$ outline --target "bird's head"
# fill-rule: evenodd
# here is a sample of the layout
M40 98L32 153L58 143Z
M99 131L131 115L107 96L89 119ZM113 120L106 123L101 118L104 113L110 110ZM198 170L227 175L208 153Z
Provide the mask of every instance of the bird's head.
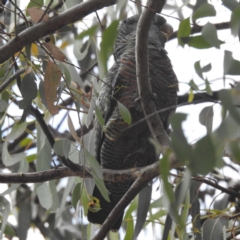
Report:
M114 50L114 55L120 56L126 49L131 49L135 48L136 34L137 24L139 19L139 15L136 15L129 18L128 18L121 23L118 29L118 35L115 43ZM165 42L166 42L173 32L173 29L171 25L167 23L166 22L165 18L164 18L159 15L155 15L155 16L152 21L149 32L148 39L149 43L158 45L160 47L164 47Z

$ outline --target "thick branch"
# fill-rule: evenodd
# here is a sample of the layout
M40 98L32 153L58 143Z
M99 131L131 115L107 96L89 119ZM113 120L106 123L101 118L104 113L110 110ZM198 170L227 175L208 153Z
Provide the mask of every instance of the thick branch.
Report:
M66 167L61 167L54 169L31 173L19 173L3 174L5 173L0 174L0 183L32 183L43 182L66 177L77 176L83 178L92 178L91 169L87 167L84 167L79 165L77 170L73 172L72 170ZM145 168L131 168L133 169L119 170L115 170L103 169L103 177L105 181L118 182L123 182L127 180L134 180L140 176L144 171L145 173ZM153 177L159 173L159 169L158 167L159 163L158 162L148 166L156 170ZM152 171L144 175L150 177L151 177Z
M160 11L165 3L165 1L159 1L149 0L147 8L145 8L139 19L137 27L136 38L136 74L137 78L138 90L143 110L145 116L152 116L146 119L148 126L154 139L162 146L169 146L170 141L168 136L158 115L159 114L152 114L156 112L156 108L153 100L153 96L151 90L151 86L149 81L148 66L149 65L148 60L148 33L150 28L151 22L156 12ZM149 10L154 8L155 12L151 10Z
M8 59L17 52L21 50L25 46L39 39L40 38L52 33L64 26L75 22L79 20L93 12L105 7L115 4L116 0L90 0L77 5L76 5L70 9L55 17L51 18L47 21L36 24L22 32L16 37L9 41L4 46L0 47L0 63L2 63Z

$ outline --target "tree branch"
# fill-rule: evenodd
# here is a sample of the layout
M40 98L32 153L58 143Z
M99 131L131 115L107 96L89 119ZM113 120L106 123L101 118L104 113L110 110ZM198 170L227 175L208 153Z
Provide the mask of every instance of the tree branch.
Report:
M165 147L169 146L170 141L168 136L164 128L160 118L158 114L152 114L156 112L156 108L153 100L153 96L151 90L151 86L149 81L148 66L149 65L148 60L148 34L151 24L151 22L156 12L160 12L160 11L165 3L165 1L159 1L149 0L147 4L147 8L145 8L139 19L137 27L136 36L136 72L138 88L138 92L140 97L141 103L145 117L150 115L151 117L146 118L147 123L151 133L153 137L160 145ZM155 12L151 10L149 10L154 8Z
M214 26L215 26L217 30L222 30L231 28L230 27L230 22L225 22L221 23L214 24ZM202 30L204 26L194 25L191 29L191 34L193 34L200 33ZM176 32L173 32L171 36L169 37L168 41L172 40L176 38L177 38L178 31L174 31Z
M219 101L219 93L221 90L217 91L213 91L212 94L213 95L210 95L206 93L194 93L194 98L192 102L190 102L190 104L194 104L206 102L215 102ZM178 105L186 103L188 103L189 94L188 93L180 96L178 96Z
M88 0L90 1L83 2L73 7L59 15L48 20L47 21L36 24L33 26L18 34L18 36L12 39L4 45L5 46L0 47L0 64L7 60L13 55L20 50L25 46L39 39L40 38L52 33L64 26L75 22L90 14L91 13L96 11L100 9L111 5L116 4L117 0Z
M104 239L104 238L109 231L112 225L113 225L117 218L123 211L134 198L149 181L156 177L160 174L159 163L160 162L156 162L156 163L149 166L145 168L144 169L136 180L130 188L114 208L109 215L103 224L101 228L94 238L92 239L95 240L100 240ZM170 167L171 169L176 168L180 166L180 162L175 161L173 162L172 162Z
M8 85L12 83L12 81L16 79L18 77L27 70L25 69L21 69L19 70L15 73L9 78L3 82L0 86L0 93L2 93Z

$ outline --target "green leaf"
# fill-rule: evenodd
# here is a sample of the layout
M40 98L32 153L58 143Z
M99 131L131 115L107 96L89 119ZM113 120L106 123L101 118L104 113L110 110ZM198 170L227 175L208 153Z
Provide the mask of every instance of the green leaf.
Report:
M212 4L204 3L206 4L203 4L195 11L193 15L193 19L195 20L199 18L209 17L212 16L216 16L216 11Z
M37 159L37 154L32 154L28 156L27 155L26 159L28 163L30 163Z
M58 225L59 221L62 216L65 209L66 201L67 203L67 198L69 195L72 189L75 182L75 178L71 177L72 178L68 178L67 184L65 188L64 189L61 201L60 206L57 210L55 216L55 221L54 226L56 227Z
M91 38L89 38L87 42L87 45L83 44L83 41L81 40L76 40L74 41L74 45L73 52L77 60L80 61L84 59L87 55L92 42Z
M110 25L104 32L102 37L102 41L100 45L100 53L99 51L100 63L99 61L100 66L104 73L108 72L107 71L107 63L108 59L111 55L113 51L113 47L117 36L117 30L119 22L118 20L114 20Z
M7 224L4 231L4 234L7 236L15 237L16 235L16 233L13 227ZM2 224L0 221L0 229L2 225Z
M207 219L204 223L202 227L203 240L204 239L213 240L220 239L218 240L223 240L222 230L223 226L221 223L220 218L215 218L217 219Z
M202 125L206 127L207 131L207 133L211 133L212 131L213 118L214 114L213 110L213 106L206 106L208 107L204 107L201 111L199 115L199 121Z
M98 27L99 26L95 25L86 30L80 33L76 38L77 39L82 39L87 36L91 37L95 34Z
M189 83L190 87L194 90L199 90L198 86L196 84L192 79Z
M75 187L72 194L72 205L76 211L78 201L80 200L81 194L81 183L78 183Z
M131 203L127 209L126 213L125 211L124 221L128 221L131 217L133 212L137 209L138 205L138 197L139 196L135 197L133 201Z
M240 5L238 5L238 7L236 10L235 8L233 12L232 12L230 25L231 29L231 33L235 36L237 36L239 32L240 24L240 7L239 7Z
M70 152L71 146L71 141L69 139L65 138L63 141L63 149L64 157L67 158L68 158Z
M16 123L14 124L10 133L7 137L7 140L10 141L15 139L21 135L23 133L24 133L25 130L27 126L27 122L22 122L24 123Z
M238 8L239 8L240 5L239 2L238 2L235 0L222 0L222 4L230 10L233 11Z
M54 212L55 213L59 207L59 193L57 191L56 186L58 182L57 180L51 180L53 181L49 181L49 186L52 199L52 204L50 210L50 212Z
M117 100L119 110L122 117L124 121L125 122L129 124L131 124L132 118L131 120L131 115L128 109L122 104L118 101Z
M211 70L212 68L211 63L208 64L203 67L201 67L200 62L201 61L197 61L196 63L195 61L194 67L196 72L200 78L204 79L203 74L205 72L207 72Z
M182 126L182 122L186 120L187 115L182 113L177 113L171 116L171 123L173 130L172 135L171 133L172 145L173 149L176 154L178 159L182 162L184 163L188 163L189 159L193 158L192 157L192 150L189 144L188 143L183 131Z
M207 42L206 42L202 36L193 36L195 37L190 37L188 38L186 43L191 47L198 49L205 49L213 47Z
M170 164L167 156L165 155L161 160L160 162L161 176L163 183L165 196L166 196L168 201L167 205L169 205L169 213L174 221L178 224L179 222L180 224L180 215L179 217L176 201L171 184L168 181L169 174L170 168ZM169 204L170 202L170 206Z
M31 8L35 6L36 7L40 8L42 8L40 7L44 5L44 1L42 0L30 0L29 4L27 5L27 9ZM28 12L27 15L28 16L29 16Z
M137 238L133 238L134 228L134 223L132 215L128 218L126 230L126 233L124 239L124 240L135 239Z
M101 167L96 159L85 149L84 148L84 153L87 160L91 168L92 172L91 172L93 176L95 183L100 191L102 195L105 199L106 201L110 202L109 196L103 180L103 176Z
M39 187L38 185L37 191L37 195L40 203L43 208L47 209L47 210L51 208L53 202L52 201L52 197L50 191L50 189L47 182L42 183Z
M206 135L206 136L199 140L195 145L194 151L194 155L191 159L189 166L193 174L208 174L213 169L217 162L215 148L215 146L212 139L209 135Z
M64 141L62 140L57 140L54 144L53 149L56 154L63 157L64 155L63 147Z
M152 189L152 184L149 183L140 191L138 201L137 218L135 227L134 231L134 235L133 239L137 239L138 236L141 231L142 230L147 217L148 209L149 211L149 206L151 201Z
M237 112L237 108L233 105L231 98L230 92L227 90L221 90L219 95L223 105L229 112L234 119L237 123L240 123L240 115L238 110Z
M190 22L190 18L189 18L182 20L180 23L179 28L177 33L178 41L179 45L184 46L185 42L184 41L183 42L184 38L189 37L189 36L191 32ZM182 39L183 37L183 41Z
M100 112L98 107L96 105L95 107L95 113L98 121L101 127L105 126L104 125L104 121L105 123L103 116L102 118L102 114Z
M51 160L52 160L52 155L51 153L52 149L48 141L46 141L43 146L38 153L37 157L37 161L36 166L37 171L43 171L49 169Z
M1 99L0 100L0 112L4 112L7 108L8 107L8 103L5 101Z
M209 93L210 97L212 94L212 90L210 86L210 84L208 80L205 81L206 88L205 89L208 95Z
M224 75L240 75L240 61L233 59L232 52L228 51L225 51L224 60Z
M0 235L0 239L4 238L3 237L3 234L6 226L7 224L7 220L10 213L10 204L8 200L4 197L0 196L0 205L2 216L2 221Z
M35 81L35 77L33 73L30 73L25 75L21 83L21 92L23 99L18 102L19 107L22 109L24 109L28 108L32 101L32 100L36 98L37 94L37 86Z
M212 46L218 48L220 48L220 42L218 38L217 33L216 27L212 24L211 23L207 23L206 26L205 24L202 30L202 35L205 41L211 45Z
M238 140L231 142L230 143L230 149L235 161L239 164L240 164L240 149Z

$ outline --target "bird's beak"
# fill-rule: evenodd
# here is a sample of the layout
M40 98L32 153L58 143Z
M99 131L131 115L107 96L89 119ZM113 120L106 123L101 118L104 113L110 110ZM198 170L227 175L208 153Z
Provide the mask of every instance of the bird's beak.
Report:
M162 34L166 37L167 41L172 34L173 32L173 29L171 25L167 23L166 23L160 27L160 31L162 32Z

